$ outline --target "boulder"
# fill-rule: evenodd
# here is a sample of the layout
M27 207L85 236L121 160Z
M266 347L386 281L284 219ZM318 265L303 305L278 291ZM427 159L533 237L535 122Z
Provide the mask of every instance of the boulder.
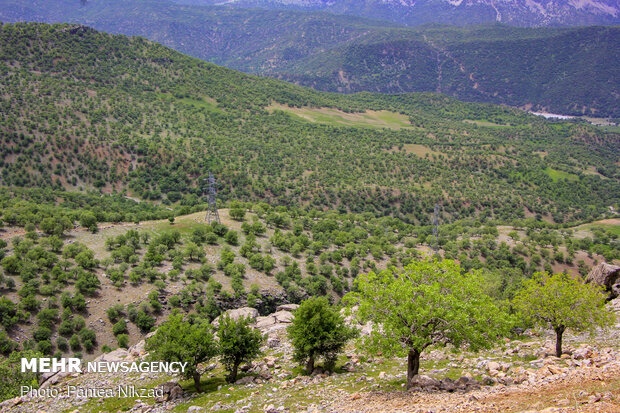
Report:
M178 383L174 382L167 382L156 387L163 390L163 395L155 399L156 402L161 403L183 397L183 389Z
M610 293L610 299L620 296L620 266L618 266L606 263L601 263L592 269L586 277L586 281L602 286Z
M297 304L285 304L277 306L276 310L277 312L284 311L292 312L296 310L300 306Z
M107 353L102 354L93 360L96 362L118 362L126 359L130 351L120 348Z
M244 307L236 309L229 310L224 314L227 315L233 320L237 320L243 317L250 318L253 323L257 318L259 314L258 310L254 308L248 307ZM211 322L215 327L219 326L219 322L221 315Z
M256 326L257 328L262 330L267 329L276 324L277 322L276 318L270 315L262 317L257 317L256 322Z
M498 363L493 361L489 361L486 366L488 371L490 372L495 371L500 371L501 369L501 365Z
M453 392L457 389L457 385L455 381L449 378L445 378L440 381L440 386L442 390L449 392Z
M276 319L277 323L292 323L293 318L294 318L293 314L289 311L285 311L283 310L277 312L271 315Z
M411 379L410 383L411 387L425 388L439 388L440 382L432 377L425 375L416 375Z
M251 376L246 376L240 379L235 382L235 385L245 385L253 383L255 379L255 377Z

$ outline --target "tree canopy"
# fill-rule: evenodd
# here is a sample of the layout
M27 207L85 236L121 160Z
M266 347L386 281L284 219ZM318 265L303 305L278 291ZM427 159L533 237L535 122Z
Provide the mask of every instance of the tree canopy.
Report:
M172 314L167 321L160 326L154 336L147 340L147 349L153 358L173 362L188 362L187 366L183 374L184 378L193 378L196 391L201 391L200 379L201 375L198 369L198 365L209 360L217 354L218 350L210 324L206 322L191 323L183 318L182 314Z
M549 326L556 332L556 356L560 357L562 353L562 336L567 327L576 331L592 331L600 327L606 327L612 325L614 320L614 314L605 308L606 296L602 288L596 285L585 283L581 278L575 278L562 273L551 275L547 272L536 272L532 278L524 281L522 288L516 295L513 301L516 309L522 317L545 328Z
M356 307L357 315L362 322L373 321L373 330L368 341L369 349L380 350L387 354L408 354L408 384L418 372L420 355L428 346L452 343L456 348L466 344L472 350L487 348L506 333L509 325L507 316L483 293L479 275L474 272L462 273L458 264L451 260L422 260L414 261L403 269L394 268L377 273L372 272L359 276L356 280L356 291L345 295L345 302Z

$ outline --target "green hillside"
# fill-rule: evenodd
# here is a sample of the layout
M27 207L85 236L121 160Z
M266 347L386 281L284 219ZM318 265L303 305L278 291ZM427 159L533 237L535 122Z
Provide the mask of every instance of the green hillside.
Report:
M363 91L390 93L417 92L440 92L463 100L503 104L565 114L620 118L620 64L620 30L619 26L560 28L518 28L500 25L461 27L431 25L414 28L399 27L391 23L325 13L287 10L267 10L181 5L165 0L92 0L81 8L77 0L51 2L0 0L0 22L41 21L51 23L82 23L101 31L143 36L189 55L244 72L280 78L325 91L335 91L349 93Z
M618 135L580 124L548 122L505 107L464 103L436 94L377 95L365 93L350 96L321 93L277 81L249 76L186 56L141 38L107 35L85 27L66 25L20 24L0 27L0 91L1 175L3 185L74 190L96 189L108 193L121 191L138 198L191 208L201 202L202 184L208 170L219 178L221 198L270 202L274 204L398 216L412 223L427 223L435 202L441 203L447 221L467 217L493 218L505 221L530 216L561 222L594 219L619 200ZM321 111L321 121L299 117L293 108ZM384 125L369 127L365 114L380 110ZM548 174L549 169L570 174L571 180ZM389 122L400 122L399 128L389 128ZM411 125L402 128L403 115ZM353 119L342 125L343 116Z

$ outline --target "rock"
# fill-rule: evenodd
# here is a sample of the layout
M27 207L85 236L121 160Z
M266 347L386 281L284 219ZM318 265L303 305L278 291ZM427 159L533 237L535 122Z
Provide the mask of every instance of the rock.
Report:
M157 389L163 389L163 395L155 399L156 402L160 403L179 398L183 396L183 389L178 383L174 382L167 382L157 386Z
M292 312L296 310L300 306L297 304L285 304L277 306L276 311L278 312L283 311Z
M116 362L125 360L129 354L130 351L120 348L107 353L103 354L93 360L95 362ZM144 348L144 346L141 347ZM139 342L142 343L144 342Z
M191 412L204 412L206 411L204 407L196 406L190 406L187 411L188 413Z
M578 360L584 360L589 358L592 357L593 353L591 348L587 347L583 347L578 349L572 355L573 359Z
M275 313L271 315L271 316L275 318L277 323L292 323L292 321L294 317L292 313L288 311L279 311Z
M425 375L416 375L411 379L410 384L411 387L426 388L440 388L440 382L432 377Z
M379 374L378 378L382 380L386 378L386 373L383 371L382 370Z
M482 383L485 385L489 385L487 386L494 385L496 382L496 380L489 376L484 375L482 379Z
M440 381L440 385L441 389L446 391L451 392L455 391L457 388L455 381L449 378L445 378Z
M498 371L502 370L501 369L501 365L499 363L491 361L486 364L486 367L489 372Z
M258 317L256 320L256 327L261 330L265 330L268 329L277 323L277 322L276 318L270 315L262 317Z
M235 382L235 385L245 385L253 383L255 379L255 377L251 376L246 376L240 379Z
M267 346L270 348L275 348L280 346L281 344L281 343L280 339L276 338L269 338L267 341Z
M224 314L227 315L233 320L236 320L243 317L250 318L253 323L256 320L259 314L257 309L249 307L244 307L236 309L229 310ZM212 323L215 327L219 326L219 320L221 316L218 316Z
M144 356L146 353L145 347L146 345L146 340L147 340L153 336L154 336L155 332L151 332L145 336L145 339L140 341L134 345L130 347L127 351L132 357L137 357Z
M606 263L601 263L590 271L586 278L586 282L590 282L604 287L610 294L610 298L615 298L620 296L620 266L618 266Z

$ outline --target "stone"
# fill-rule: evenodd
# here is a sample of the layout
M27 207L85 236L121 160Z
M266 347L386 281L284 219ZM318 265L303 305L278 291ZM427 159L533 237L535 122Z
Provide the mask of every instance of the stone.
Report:
M105 353L94 359L95 362L117 362L125 360L129 356L129 351L121 348L120 348L107 353Z
M411 387L426 388L430 388L432 387L439 388L440 382L432 377L425 375L416 375L411 379L410 384Z
M496 362L491 361L486 364L486 367L489 372L495 371L499 371L501 370L501 366L500 364Z
M235 382L235 385L245 385L253 383L255 379L255 377L251 376L246 376L240 379Z
M269 328L276 324L277 322L276 318L271 315L266 316L262 317L257 317L256 320L256 327L261 330L264 330Z
M609 293L611 299L620 296L620 266L610 264L603 262L594 267L588 274L586 278L586 282L590 282L604 287Z
M276 348L280 346L281 344L281 343L280 339L276 338L269 338L267 341L267 346L270 348Z
M196 406L190 406L187 411L188 413L193 412L204 412L206 411L204 407Z
M163 395L155 399L156 402L160 403L172 400L174 400L183 396L183 389L178 383L174 382L166 382L156 387L163 390Z
M294 317L292 313L288 311L279 311L271 315L276 319L277 324L278 323L292 323L292 321Z
M440 381L440 385L441 389L446 391L451 392L455 391L457 388L455 381L449 378L445 378Z
M283 311L292 312L296 310L300 306L297 304L285 304L277 306L276 311L278 312Z
M593 353L591 348L587 347L583 347L576 350L573 353L572 357L576 360L584 360L592 357Z
M240 308L226 311L225 315L228 315L232 320L236 320L243 317L249 318L253 322L256 320L259 314L257 309L249 307L244 307ZM212 323L215 327L219 326L219 321L222 316L218 316Z

